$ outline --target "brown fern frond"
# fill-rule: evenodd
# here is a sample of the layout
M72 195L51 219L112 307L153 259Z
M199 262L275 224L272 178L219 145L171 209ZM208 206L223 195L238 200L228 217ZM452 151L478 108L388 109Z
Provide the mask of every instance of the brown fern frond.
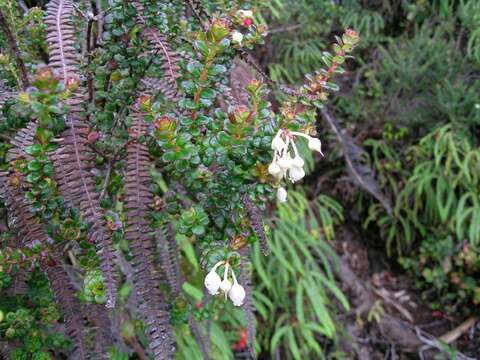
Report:
M24 193L16 183L23 180L16 178L19 176L15 173L3 172L0 175L0 197L2 198L11 218L11 224L15 229L20 240L20 244L29 244L36 240L44 244L47 244L47 237L42 228L38 220L30 209L30 204L28 204L24 196Z
M34 214L31 210L31 206L26 201L24 192L12 177L19 175L4 172L0 174L0 196L2 197L12 219L12 223L20 239L20 244L27 244L37 241L46 245L50 243L50 241ZM86 359L86 347L84 339L84 324L80 305L75 297L75 293L72 289L69 281L64 276L68 276L61 267L57 266L52 267L42 264L41 269L45 271L49 280L56 299L57 304L62 312L65 316L66 330L67 334L73 341L75 348L75 352L81 355L80 359Z
M266 235L264 229L263 218L262 214L260 210L253 202L250 197L245 193L242 198L244 204L247 211L248 217L249 217L252 228L259 239L260 243L260 247L263 254L266 256L269 254L268 241L267 243Z
M25 128L22 128L18 130L14 138L12 140L10 144L14 146L9 150L7 154L7 158L10 162L14 161L18 159L22 159L30 160L32 157L25 152L25 148L33 144L37 127L37 123L34 121L30 121Z
M149 189L150 179L149 171L151 164L147 145L141 142L139 137L147 133L148 125L143 118L143 114L134 109L133 114L134 121L130 129L131 140L126 150L125 188L126 192L125 201L125 206L127 221L127 228L124 235L128 241L132 259L133 277L135 290L140 303L140 315L144 319L150 344L151 352L156 360L173 358L174 349L172 332L169 321L169 315L165 298L158 286L161 281L155 262L155 246L148 219L149 206L153 205L153 195Z
M183 277L181 273L180 266L178 261L179 253L178 247L172 225L169 223L166 230L166 235L162 228L157 229L155 236L161 264L161 266L166 275L169 287L173 295L177 297L180 295L183 282Z
M85 310L86 315L89 323L91 325L94 332L93 337L93 352L97 355L96 359L109 359L109 356L107 350L113 343L111 328L112 327L110 319L108 315L108 309L101 305L93 304L87 304Z
M85 329L83 312L80 304L75 296L75 289L71 283L68 275L62 265L57 263L53 259L52 264L44 264L41 266L42 270L46 273L55 297L55 301L60 310L64 314L66 331L67 335L74 341L75 348L73 352L76 358L83 359L90 358L87 351L87 347L85 343Z
M90 131L83 114L85 101L83 89L80 85L67 102L71 109L66 120L66 127L59 140L59 150L53 154L53 161L57 170L55 179L68 205L79 209L85 220L90 224L88 237L96 243L100 260L100 265L107 288L107 307L115 307L117 279L115 265L116 256L112 243L111 234L106 231L106 224L103 212L100 207L99 196L95 191L95 184L89 171L90 167L86 142L86 134ZM73 3L69 0L52 0L48 5L45 20L47 26L47 38L49 49L50 65L59 75L61 80L67 85L73 82L79 83L78 68L78 55L74 47L74 28L72 23L73 9Z
M60 78L65 83L71 79L77 79L78 63L78 57L74 45L74 36L75 32L72 22L72 17L74 10L72 1L68 0L51 0L48 4L44 21L47 26L47 40L49 51L49 65L57 71Z
M143 31L142 33L152 46L155 54L157 54L163 61L162 69L164 72L165 77L162 79L154 83L156 85L155 90L159 91L168 99L173 101L178 98L179 91L177 83L177 80L180 76L179 72L180 68L178 64L179 62L179 55L172 50L167 38L156 29L155 28L147 27L146 20L143 15L144 13L144 6L138 1L134 1L133 4L137 12L137 24L141 27Z
M17 93L13 91L4 85L2 81L0 79L0 111L1 113L1 108L6 101L11 98L15 97Z

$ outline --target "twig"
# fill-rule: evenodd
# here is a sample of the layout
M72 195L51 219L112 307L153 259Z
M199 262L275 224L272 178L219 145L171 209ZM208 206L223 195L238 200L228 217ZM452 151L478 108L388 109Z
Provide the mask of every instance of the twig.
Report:
M104 16L104 12L102 11L102 7L101 0L96 0L95 7L96 7L97 15L97 39L96 44L101 44L103 40L103 36ZM108 8L107 11L109 10Z
M300 28L305 25L301 24L295 24L297 25L293 25L282 27L276 28L268 31L269 34L279 33L283 32L287 32L295 30Z
M148 358L145 352L142 347L139 343L135 335L134 337L126 339L126 342L131 345L132 348L139 358L141 360L147 360Z
M442 345L441 337L438 339L427 333L426 333L419 328L415 327L416 334L420 341L424 344L419 350L419 357L424 360L424 352L430 349L435 349L441 352L441 353L445 353L444 345ZM457 351L456 350L454 360L476 360L476 358L472 358L465 355Z
M16 64L19 70L23 89L28 88L29 84L28 74L24 63L21 57L20 51L18 47L17 42L0 8L0 28L4 33L8 43L11 51L15 59Z
M105 178L100 195L99 196L99 201L102 201L104 197L106 194L107 188L110 180L113 164L113 158L111 158L108 162L107 168L107 172Z
M192 0L187 0L186 2L192 13L197 19L200 23L204 29L207 29L207 25L205 24L204 23L202 17L203 16L208 19L208 15L202 7L199 8L199 10L198 12L195 6L195 5Z
M452 330L441 336L439 339L440 340L446 343L450 343L454 341L459 338L462 334L466 333L471 327L475 325L475 323L479 320L478 316L471 316L461 324Z

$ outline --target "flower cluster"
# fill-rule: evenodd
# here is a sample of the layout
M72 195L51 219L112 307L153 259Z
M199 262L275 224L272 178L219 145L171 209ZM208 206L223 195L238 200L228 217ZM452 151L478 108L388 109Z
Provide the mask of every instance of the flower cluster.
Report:
M229 278L228 274L230 267L228 261L220 261L212 268L205 278L204 284L210 294L214 295L218 294L219 289L223 291L225 295L225 299L228 296L235 306L240 306L242 305L246 295L244 288L237 281L235 274L233 270L231 270L231 275L233 279L233 285ZM220 277L216 272L216 269L222 265L226 265L225 266L224 276L223 281Z
M308 142L308 146L310 150L318 152L323 155L321 148L321 143L319 139L300 132L290 131L286 129L280 129L272 141L271 147L274 152L273 159L268 168L269 173L279 181L283 178L287 178L293 183L294 183L300 180L305 176L304 165L304 161L300 155L295 142L295 137L298 136L306 138ZM277 191L277 199L281 202L285 202L287 199L287 193L284 187L279 187Z
M231 34L233 43L239 46L244 46L244 45L248 47L256 43L260 42L262 37L266 35L267 29L265 25L261 25L255 26L253 18L254 14L252 10L243 10L241 9L236 12L232 19L234 24L240 28L238 30L234 30Z

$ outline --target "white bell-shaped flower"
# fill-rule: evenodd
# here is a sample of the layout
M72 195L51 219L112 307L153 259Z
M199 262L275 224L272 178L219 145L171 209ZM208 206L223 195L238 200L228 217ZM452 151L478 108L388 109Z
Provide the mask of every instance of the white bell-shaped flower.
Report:
M207 275L204 280L204 284L206 288L211 295L216 295L221 285L222 281L220 277L216 272L217 268L225 262L221 261L215 265Z
M276 161L274 161L269 165L268 170L269 173L276 178L281 178L283 175L283 171Z
M281 137L277 135L273 138L271 146L272 150L279 152L283 151L284 147L285 149L286 144L281 138Z
M204 282L205 286L210 294L212 295L216 295L217 294L219 289L222 282L220 276L213 270L209 272L205 278Z
M279 187L277 191L277 200L281 203L283 203L287 201L287 192L285 188L283 187Z
M228 293L230 290L232 286L232 282L230 280L226 279L225 279L221 282L220 287L220 288L223 292Z
M302 168L304 165L305 164L303 158L302 158L298 155L292 159L292 165L296 167Z
M292 159L288 153L285 153L277 162L281 169L284 170L284 171L289 169L292 165Z
M321 141L317 138L315 138L311 137L308 142L308 146L310 150L319 152L319 153L323 155L321 148Z
M238 284L237 280L233 271L232 272L232 276L234 280L234 283L229 292L228 295L231 301L233 302L234 306L239 306L243 305L243 302L246 296L246 293L244 287L239 284Z
M305 172L303 168L301 167L296 166L292 166L289 170L289 179L290 179L292 183L296 182L300 180L305 176Z
M237 13L237 15L241 17L252 18L253 16L253 11L249 10L239 10Z
M243 40L243 34L237 31L234 31L232 34L232 40L234 43L241 44Z

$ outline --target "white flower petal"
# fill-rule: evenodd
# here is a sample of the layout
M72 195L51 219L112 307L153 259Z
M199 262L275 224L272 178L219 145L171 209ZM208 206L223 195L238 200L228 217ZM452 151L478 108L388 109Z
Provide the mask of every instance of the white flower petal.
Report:
M286 144L281 138L280 136L276 136L272 141L271 148L272 146L272 150L279 152L283 151L284 147L285 149Z
M290 179L292 183L296 182L300 180L305 176L305 172L303 168L301 167L296 166L292 166L289 170L289 179Z
M282 174L283 171L282 170L279 165L275 162L273 162L269 165L268 170L268 171L272 176L276 177Z
M219 275L212 269L213 270L209 272L205 278L204 283L204 284L208 291L211 295L215 295L217 294L219 289L222 282L222 281Z
M220 288L223 292L228 293L232 287L232 282L230 280L226 279L225 279L221 282L220 287Z
M288 170L292 165L292 159L288 153L284 153L286 154L280 158L277 162L278 165L284 170Z
M243 39L243 34L237 31L234 31L232 34L232 41L236 43L241 44L241 43Z
M228 294L229 298L233 302L234 306L240 306L242 305L246 295L246 293L244 289L240 284L236 283L232 286L232 287Z
M281 203L283 203L287 201L287 194L288 196L286 189L282 187L279 187L277 191L277 200Z
M313 138L313 137L309 139L308 146L310 150L319 152L319 153L323 155L321 148L321 141L317 138Z
M303 159L299 156L297 155L292 161L292 165L297 167L302 168L304 165L305 164Z

